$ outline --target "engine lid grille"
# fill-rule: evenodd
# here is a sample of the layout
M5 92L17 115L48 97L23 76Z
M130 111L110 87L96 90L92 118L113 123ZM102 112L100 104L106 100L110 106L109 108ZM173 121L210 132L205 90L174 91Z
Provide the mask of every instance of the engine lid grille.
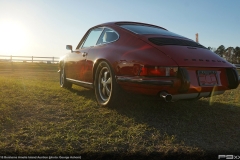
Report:
M153 38L149 38L148 40L156 45L162 46L165 45L171 45L186 46L201 48L205 48L205 49L207 48L203 46L198 43L191 41L179 39L168 38L164 38L157 37Z

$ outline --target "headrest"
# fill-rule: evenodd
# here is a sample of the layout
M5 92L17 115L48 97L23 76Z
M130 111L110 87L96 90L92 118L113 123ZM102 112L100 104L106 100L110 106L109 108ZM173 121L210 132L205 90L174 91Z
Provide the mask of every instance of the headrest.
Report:
M118 36L115 32L105 32L104 38L105 40L105 42L110 42L115 40L119 37Z

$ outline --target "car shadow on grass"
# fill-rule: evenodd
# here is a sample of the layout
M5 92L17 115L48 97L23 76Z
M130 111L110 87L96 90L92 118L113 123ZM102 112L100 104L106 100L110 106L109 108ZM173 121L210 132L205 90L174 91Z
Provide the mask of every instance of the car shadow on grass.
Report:
M232 104L228 104L216 102L211 104L209 102L209 98L203 98L199 100L195 101L179 101L172 103L168 103L153 99L138 97L129 98L129 99L125 101L121 101L114 109L121 114L128 116L129 118L133 118L136 122L141 123L148 124L149 127L153 127L158 130L159 130L161 134L167 133L169 135L173 135L176 139L176 143L183 143L188 146L196 147L208 153L216 153L223 154L236 153L240 151L240 107Z
M117 102L117 105L110 109L118 112L119 114L124 115L132 119L138 123L145 124L158 130L162 135L166 134L170 136L174 136L176 139L173 143L180 144L191 147L196 147L211 154L211 153L224 154L236 153L240 151L240 112L240 108L238 105L216 102L210 104L209 98L204 98L194 101L179 101L171 103L167 103L155 98L127 94ZM70 91L80 96L83 96L90 100L95 101L94 90L73 88Z
M69 89L69 91L71 91L73 93L79 95L77 96L81 96L93 101L95 101L95 94L93 89L89 89L78 86L75 86L74 84L73 88Z

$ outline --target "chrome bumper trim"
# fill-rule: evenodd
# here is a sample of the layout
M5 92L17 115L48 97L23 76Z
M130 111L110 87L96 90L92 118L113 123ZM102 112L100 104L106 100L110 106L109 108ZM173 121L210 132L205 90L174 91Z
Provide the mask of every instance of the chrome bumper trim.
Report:
M146 84L161 85L173 85L174 82L171 80L163 80L155 79L157 80L151 79L146 79L139 77L140 78L134 77L116 77L116 80L120 82L128 82L135 83Z

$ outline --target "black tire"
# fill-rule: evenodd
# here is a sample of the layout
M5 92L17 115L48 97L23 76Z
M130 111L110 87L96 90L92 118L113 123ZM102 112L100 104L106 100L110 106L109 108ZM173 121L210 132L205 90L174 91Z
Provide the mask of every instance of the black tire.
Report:
M121 98L119 96L119 87L115 79L115 75L112 69L108 63L104 61L101 61L98 65L95 74L95 81L94 79L95 93L96 99L99 105L101 106L108 107L112 107L116 106L119 100L117 99Z
M60 86L63 88L71 89L72 87L72 83L71 83L66 80L65 70L63 67L60 72Z

